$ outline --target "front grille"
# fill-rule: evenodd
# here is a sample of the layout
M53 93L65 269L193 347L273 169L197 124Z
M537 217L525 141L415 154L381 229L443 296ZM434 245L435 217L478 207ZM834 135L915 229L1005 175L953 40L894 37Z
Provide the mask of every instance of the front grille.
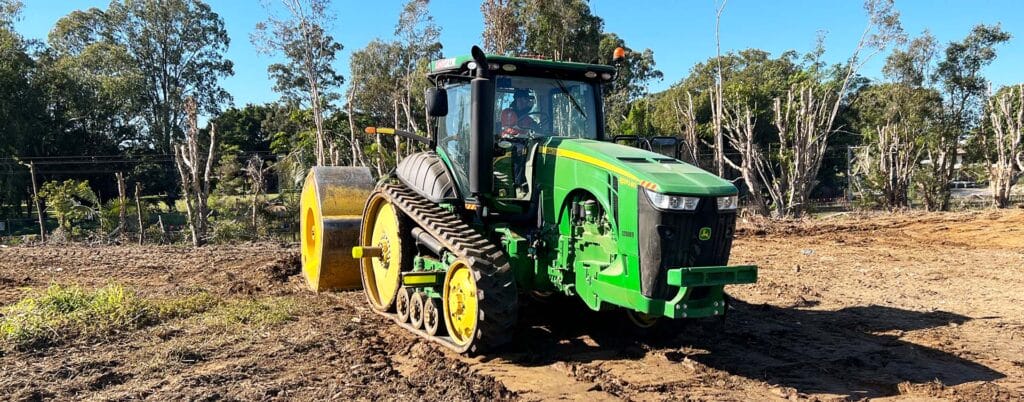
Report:
M684 267L719 266L727 264L733 236L736 215L734 211L718 212L715 197L701 198L695 211L662 211L654 208L642 190L638 194L639 216L639 249L641 289L643 295L650 298L665 299L673 295L666 283L668 269ZM701 228L710 228L710 237L706 240L700 240Z

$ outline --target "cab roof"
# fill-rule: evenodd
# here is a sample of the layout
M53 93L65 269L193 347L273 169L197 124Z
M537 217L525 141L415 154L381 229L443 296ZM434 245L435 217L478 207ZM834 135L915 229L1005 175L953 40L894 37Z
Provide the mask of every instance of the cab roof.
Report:
M516 57L488 54L486 57L492 71L502 74L514 75L567 78L607 82L613 80L616 74L616 70L614 66L605 65L522 57ZM428 75L432 80L443 75L461 75L470 73L470 63L474 61L471 55L463 55L455 57L432 61L429 66L430 70Z

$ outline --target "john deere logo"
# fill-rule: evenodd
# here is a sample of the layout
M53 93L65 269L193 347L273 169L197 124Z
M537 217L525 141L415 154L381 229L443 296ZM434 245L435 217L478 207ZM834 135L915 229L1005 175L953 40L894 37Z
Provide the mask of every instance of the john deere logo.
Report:
M699 230L699 240L704 241L709 240L711 237L711 228L709 227L704 227Z

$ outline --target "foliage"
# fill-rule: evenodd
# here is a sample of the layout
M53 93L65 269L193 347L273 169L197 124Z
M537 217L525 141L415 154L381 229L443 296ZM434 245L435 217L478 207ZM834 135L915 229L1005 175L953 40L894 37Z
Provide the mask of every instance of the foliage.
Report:
M14 21L20 18L20 12L24 5L21 0L0 0L0 26L7 28L11 27Z
M327 135L324 129L324 111L338 95L332 91L344 82L343 77L335 71L333 64L337 54L344 48L328 32L334 17L329 11L330 0L284 0L283 4L288 12L285 18L274 14L269 2L264 4L271 13L266 22L259 23L251 39L261 52L273 55L281 54L288 60L287 64L277 63L268 67L268 72L275 81L275 90L283 94L285 100L293 102L305 102L311 108L315 132L315 150L316 166L324 165L328 162Z
M525 21L523 10L525 6L524 0L483 0L480 9L484 19L484 29L482 33L483 47L487 52L504 55L514 55L520 52L524 45L525 39L525 33L524 29Z
M100 211L100 230L104 233L111 233L118 228L119 222L120 201L115 198L106 202ZM129 232L138 232L137 208L134 201L130 198L125 202L126 216L127 216L126 223L127 227L119 229L122 233ZM149 222L151 206L146 202L142 200L142 222Z
M128 63L120 63L121 58L95 58L93 66L107 69L106 62L118 62L123 65L113 70L120 72L127 66L132 74L139 74L145 84L141 96L141 107L137 109L148 130L147 140L164 153L170 153L172 141L181 137L185 119L183 103L187 96L195 99L201 111L215 114L223 103L230 101L231 97L218 83L219 78L233 74L233 63L223 57L230 42L222 18L201 0L171 0L158 2L130 0L123 2L112 2L107 10L91 9L87 11L76 11L58 21L50 36L50 42L59 54L81 55L97 45L124 55Z
M646 102L642 105L632 104L636 100L649 94L647 86L652 80L659 80L663 79L663 73L655 68L654 56L652 49L645 49L641 52L634 51L627 46L624 40L614 33L603 33L600 41L598 62L602 64L613 64L612 57L614 49L618 47L623 47L627 54L618 69L618 74L613 82L605 85L604 92L606 123L606 131L610 133L624 133L628 128L636 129L635 122L625 122L626 114L632 115L635 110L642 110L646 117L648 106ZM640 131L633 135L649 136L658 134L652 122L645 122L646 126Z
M525 50L529 53L541 55L557 60L589 62L598 58L599 46L604 23L603 19L591 13L589 3L584 0L549 1L545 0L525 0L523 15L529 16L525 23Z
M981 73L982 68L992 63L996 57L995 47L1008 41L1011 37L997 25L991 26L982 24L976 26L962 41L949 43L944 52L944 58L936 64L933 78L941 89L944 103L942 127L929 136L925 149L928 162L917 184L928 210L947 210L950 205L950 184L957 174L957 161L960 144L978 124L986 87L985 80Z
M39 191L39 197L45 199L48 210L58 219L59 225L66 233L76 234L72 227L75 224L87 219L93 219L96 213L95 207L99 205L99 201L96 195L89 186L89 182L69 179L62 182L52 181L44 183Z

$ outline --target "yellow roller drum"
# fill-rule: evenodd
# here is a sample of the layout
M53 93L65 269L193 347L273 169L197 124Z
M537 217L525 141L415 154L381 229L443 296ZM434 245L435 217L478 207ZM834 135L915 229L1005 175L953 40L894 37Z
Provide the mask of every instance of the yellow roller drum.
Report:
M351 258L351 247L358 245L362 208L374 185L369 169L349 167L313 167L306 177L300 199L300 238L303 274L309 287L315 291L357 289L361 286L359 271L359 261Z

